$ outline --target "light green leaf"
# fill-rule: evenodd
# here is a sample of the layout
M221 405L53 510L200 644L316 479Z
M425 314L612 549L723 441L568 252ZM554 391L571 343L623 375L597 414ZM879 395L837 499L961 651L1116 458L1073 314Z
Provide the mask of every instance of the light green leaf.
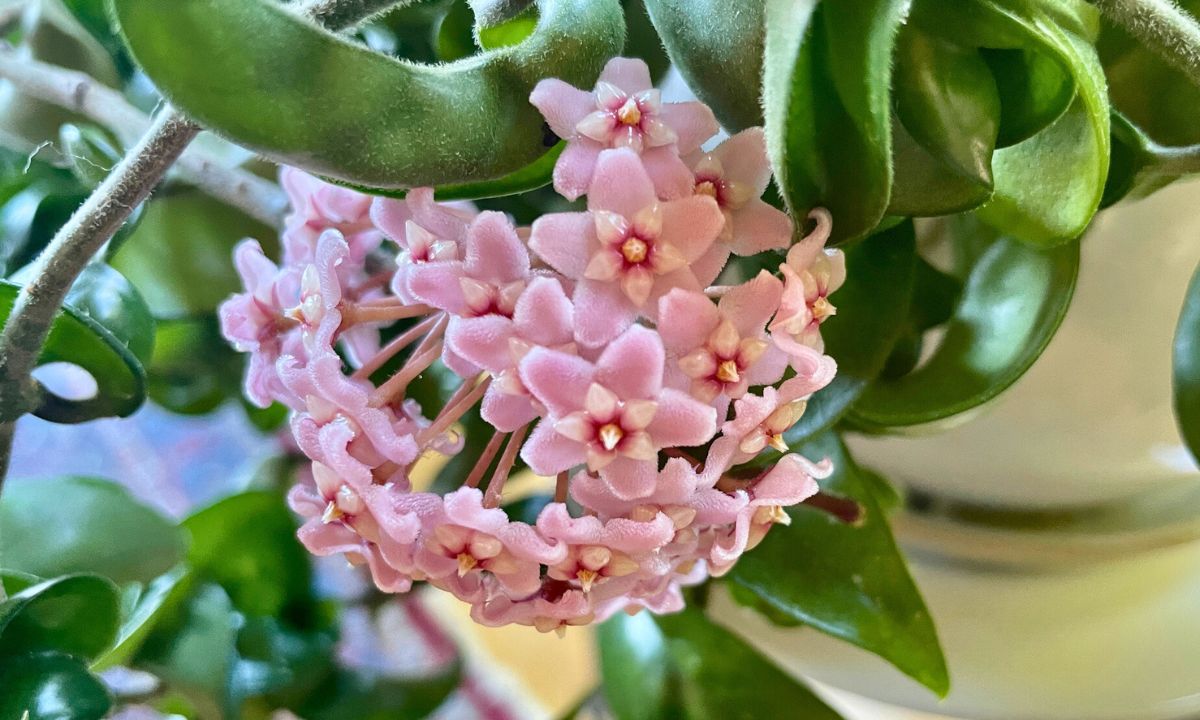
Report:
M642 612L632 616L618 613L597 627L603 693L609 708L618 720L656 720L662 716L669 701L667 691L670 671L668 654L663 634L649 613Z
M164 516L131 497L123 487L111 481L79 477L62 477L14 482L6 486L0 500L0 555L6 568L48 577L78 572L95 572L120 584L135 581L147 582L179 563L184 555L184 539L178 528Z
M606 60L622 48L624 31L619 0L540 0L538 29L524 42L440 66L423 66L374 53L306 21L286 7L269 0L195 0L149 5L139 0L111 0L124 37L138 63L177 106L216 131L275 160L362 185L389 188L481 181L500 177L532 163L547 150L541 115L527 100L534 84L544 77L559 77L578 86L590 86Z

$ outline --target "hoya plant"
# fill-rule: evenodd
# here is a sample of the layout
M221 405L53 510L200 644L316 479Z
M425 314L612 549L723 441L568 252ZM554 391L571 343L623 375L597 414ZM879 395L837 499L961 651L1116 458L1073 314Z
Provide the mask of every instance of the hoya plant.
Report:
M280 455L239 492L170 519L110 479L61 477L11 483L0 492L0 717L93 718L136 711L197 717L426 717L460 684L456 661L414 680L364 671L339 652L348 617L403 608L409 625L444 647L413 593L448 593L469 606L473 622L561 633L596 624L603 677L582 706L618 717L839 717L809 689L705 614L710 595L724 592L781 625L806 625L880 656L939 696L951 685L934 626L887 524L901 498L884 477L854 462L840 436L928 429L980 408L1018 380L1049 343L1069 307L1088 227L1101 208L1149 194L1200 168L1200 25L1169 0L387 0L8 0L0 5L0 272L0 474L6 470L22 415L62 424L133 415L147 403L198 417L235 408ZM1174 369L1178 423L1193 452L1200 448L1200 284L1180 315ZM370 589L339 594L313 558L340 557Z

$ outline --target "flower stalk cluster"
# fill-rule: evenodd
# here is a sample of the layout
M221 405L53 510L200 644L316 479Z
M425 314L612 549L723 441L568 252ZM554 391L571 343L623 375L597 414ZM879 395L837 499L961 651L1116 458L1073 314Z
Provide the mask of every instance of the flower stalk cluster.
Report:
M256 403L284 402L292 409L291 432L310 464L289 500L305 521L299 538L316 555L340 554L368 567L381 590L400 593L423 580L470 603L475 620L490 625L521 623L545 631L605 618L618 611L668 612L682 608L681 587L724 573L776 523L788 521L783 509L813 496L831 467L788 452L783 434L802 416L805 398L831 381L836 365L823 351L819 326L836 311L828 298L845 277L841 253L824 249L830 218L818 210L815 230L781 256L780 271L720 285L729 257L781 251L792 244L793 226L787 215L760 200L770 176L761 130L747 129L707 152L701 146L718 132L711 112L699 102L663 104L642 61L619 58L610 61L592 92L545 79L530 96L554 132L569 142L554 171L554 188L567 199L587 196L587 211L546 214L524 229L503 214L435 202L431 189L415 189L404 200L372 198L286 168L281 177L294 207L283 233L283 264L272 263L253 240L238 246L235 260L247 290L221 307L224 334L250 357L245 393ZM482 454L456 490L444 495L414 489L411 470L423 455L459 453L461 419L476 406L490 428ZM505 483L520 461L538 475L556 478L556 495L532 524L512 520L504 510ZM442 407L424 407L408 393L414 382L437 362L461 381ZM769 450L782 458L751 477L729 471Z

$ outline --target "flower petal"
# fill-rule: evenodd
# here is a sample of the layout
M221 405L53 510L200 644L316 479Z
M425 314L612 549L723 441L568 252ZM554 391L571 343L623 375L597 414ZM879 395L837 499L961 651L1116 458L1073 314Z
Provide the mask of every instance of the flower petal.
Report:
M665 354L662 340L657 332L641 326L632 326L606 348L596 363L596 380L613 391L623 400L640 399L656 399L662 387L662 378Z
M587 193L593 177L598 156L603 148L599 143L587 138L579 138L568 143L556 162L552 175L554 189L568 200L573 201Z
M706 141L718 132L719 126L711 110L701 102L667 103L662 108L662 118L678 135L677 147L679 155L687 155L695 151Z
M629 96L651 88L652 84L648 66L644 61L636 58L614 57L607 63L599 77L599 81L607 82L619 88Z
M582 278L593 249L596 245L593 216L586 212L552 213L541 216L532 225L529 245L536 255L556 270L570 278Z
M536 474L543 475L555 475L585 461L585 446L555 431L552 421L547 418L540 421L521 449L521 457Z
M702 403L682 392L671 389L663 389L658 398L659 408L648 430L658 447L688 447L700 445L708 441L716 431L716 411L710 406Z
M582 344L589 347L596 347L609 342L630 326L636 315L636 309L621 290L617 283L602 283L584 279L577 284L573 300L575 307L574 318L576 339Z
M714 200L706 196L701 195L662 203L663 223L663 230L660 240L676 247L690 264L700 258L715 241L725 222L724 215Z
M724 172L724 180L747 184L753 190L753 197L760 197L770 182L771 170L766 148L765 137L762 127L750 127L726 139L711 152L721 162Z
M614 149L601 152L597 161L594 176L589 190L588 203L589 210L608 210L631 219L642 209L654 203L657 199L654 186L637 154L627 149Z
M732 240L730 244L734 253L743 256L753 255L767 250L787 247L792 238L793 224L786 214L760 199L754 198L746 205L732 212Z
M646 148L641 157L646 172L651 179L659 198L669 200L687 197L692 194L694 186L694 176L680 157L673 145Z
M577 356L537 346L528 353L519 365L520 377L526 388L558 418L583 408L587 391L594 380L595 370L592 364Z
M529 100L541 113L553 132L561 138L570 140L573 136L576 124L595 108L593 93L578 89L558 79L550 78L539 81L531 93Z

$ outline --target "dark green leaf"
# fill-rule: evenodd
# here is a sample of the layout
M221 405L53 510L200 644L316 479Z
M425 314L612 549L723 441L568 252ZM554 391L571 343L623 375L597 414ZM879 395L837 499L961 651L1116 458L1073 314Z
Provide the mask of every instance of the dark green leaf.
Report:
M918 425L940 420L984 404L1015 382L1037 359L1055 333L1069 306L1079 266L1079 242L1041 251L1010 239L1002 239L987 250L972 270L943 341L934 355L914 372L896 380L880 380L871 385L851 409L850 420L857 426L872 429Z
M667 696L669 661L664 636L652 616L647 611L631 616L619 612L597 628L597 632L603 693L614 716L619 720L656 720L662 717L666 703L678 701ZM733 682L733 678L728 678L726 682Z
M1075 96L1075 86L1071 77L1056 60L1037 50L1013 48L1001 49L984 48L981 55L988 64L998 90L1001 107L999 133L996 146L1006 147L1028 139L1058 119L1069 107Z
M580 86L590 86L606 59L620 50L623 42L623 22L619 0L539 0L539 26L525 42L438 67L405 63L368 51L320 28L270 0L202 0L149 6L139 0L112 0L124 38L145 71L177 106L224 135L273 159L325 175L379 188L481 181L503 176L530 164L545 152L542 117L528 101L530 89L543 77L556 76Z
M623 0L627 30L625 49L621 54L627 57L638 57L644 60L649 68L652 81L657 84L665 75L671 64L658 33L651 20L644 0Z
M838 241L863 237L879 224L889 203L892 184L891 86L894 40L909 6L904 0L865 0L859 3L824 3L813 13L813 1L770 0L767 5L763 97L768 150L787 206L799 218L818 206L828 208L835 219L833 238Z
M900 215L932 215L965 210L980 204L990 197L992 188L991 160L995 145L1000 113L1000 100L989 69L975 48L960 46L926 33L910 24L900 33L897 45L894 89L896 112L902 127L896 138L896 181L889 213ZM903 148L905 143L916 145L925 153L921 158L915 150Z
M915 239L911 222L906 222L845 249L847 276L845 284L829 298L838 309L837 315L821 326L827 352L838 361L838 374L830 385L814 394L804 415L787 434L788 444L799 443L829 427L840 418L871 381L879 375L894 345L904 331L913 291L916 254Z
M33 182L12 196L0 210L0 273L6 276L31 262L44 248L54 235L86 197L83 187L74 181L64 182L60 179Z
M108 692L100 680L91 674L80 660L61 653L39 653L0 660L0 718L15 720L98 720L106 716L113 704Z
M1160 145L1122 114L1114 110L1111 117L1112 149L1109 173L1101 206L1107 207L1128 196L1134 199L1144 197L1170 184L1179 178L1200 172L1200 144L1178 147L1167 147Z
M6 567L46 577L78 572L95 572L120 583L150 580L171 568L183 559L184 545L182 534L176 526L162 515L132 498L124 488L113 482L91 478L64 477L14 482L6 486L0 502L0 555Z
M78 366L87 371L97 383L98 391L94 397L81 400L70 400L47 393L43 406L33 412L38 416L57 422L82 422L101 417L130 415L142 404L145 394L145 371L140 361L121 339L83 312L67 304L55 320L39 358L39 365L55 362L67 362ZM9 281L0 281L0 324L7 321L21 286Z
M233 247L245 237L257 238L269 254L274 248L278 231L250 218L239 211L196 191L188 190L155 200L148 205L138 226L111 260L112 265L126 276L142 294L156 318L171 319L209 314L231 294L242 290L232 259Z
M66 298L65 303L103 326L119 340L144 364L149 362L155 342L155 321L146 302L134 286L118 270L99 262L93 262L86 267L73 284Z
M1200 124L1196 120L1200 107L1200 90L1184 75L1161 59L1155 51L1133 38L1120 27L1105 20L1097 46L1107 79L1108 91L1112 105L1157 142L1167 145L1187 145L1200 143ZM1195 0L1180 0L1176 4L1195 17L1200 10L1200 3Z
M185 520L183 526L192 534L192 544L188 556L189 563L199 577L213 580L226 590L238 610L247 614L307 620L311 610L310 569L308 556L295 538L296 526L279 493L261 490L234 495L196 513Z
M117 588L109 581L97 575L70 575L45 581L29 587L0 603L0 658L18 656L29 652L56 651L86 659L96 657L111 645L115 637L119 620L119 598Z
M681 677L681 694L676 701L682 705L688 718L703 719L757 720L763 718L802 718L806 720L840 720L841 716L823 702L809 689L785 673L732 633L714 624L695 608L680 613L658 617L657 621L668 638L667 645L671 657Z
M731 571L729 579L754 593L762 601L799 621L879 655L938 694L945 695L950 682L932 621L888 527L876 490L877 480L864 476L834 433L826 433L798 450L808 458L832 458L836 473L822 483L824 491L856 500L865 512L860 524L846 525L827 513L801 505L789 509L791 526L775 526L760 546L745 555Z
M711 107L721 124L731 132L763 124L760 97L764 40L764 0L742 0L735 10L721 0L646 0L645 5L671 60L700 99Z
M1173 349L1173 383L1175 415L1181 434L1193 456L1200 459L1200 272L1197 272L1190 283L1176 330Z

